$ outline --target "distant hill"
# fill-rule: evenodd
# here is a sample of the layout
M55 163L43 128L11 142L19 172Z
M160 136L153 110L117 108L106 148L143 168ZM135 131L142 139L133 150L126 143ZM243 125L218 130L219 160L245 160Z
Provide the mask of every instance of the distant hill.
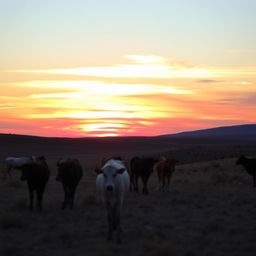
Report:
M128 159L134 156L153 156L158 157L162 155L173 157L179 159L183 163L187 163L213 160L218 159L237 157L243 154L249 156L255 156L256 152L256 124L243 125L214 128L153 137L111 137L71 138L41 137L24 135L6 134L0 134L1 147L0 148L0 168L1 166L1 159L8 156L14 156L45 155L52 163L55 166L57 160L62 156L67 156L76 157L83 160L85 165L90 165L95 167L95 163L100 161L103 157L116 156L121 156Z
M244 124L246 125L226 126L199 130L184 132L179 133L175 134L170 134L159 136L162 137L204 137L208 136L213 137L217 136L218 137L231 137L240 136L245 137L256 136L256 124Z
M12 134L0 134L0 140L2 144L7 146L12 144L21 145L25 144L41 145L47 143L50 145L59 145L57 146L66 145L68 146L73 145L80 146L87 145L88 150L92 150L94 148L107 148L112 147L121 148L119 147L129 148L140 147L138 148L149 147L159 145L168 145L176 143L181 144L198 144L199 142L216 143L221 143L229 141L233 142L236 141L256 142L256 124L248 124L244 125L229 126L206 129L184 132L173 134L159 135L161 136L145 137L141 136L137 137L86 137L76 138L54 137L46 137Z

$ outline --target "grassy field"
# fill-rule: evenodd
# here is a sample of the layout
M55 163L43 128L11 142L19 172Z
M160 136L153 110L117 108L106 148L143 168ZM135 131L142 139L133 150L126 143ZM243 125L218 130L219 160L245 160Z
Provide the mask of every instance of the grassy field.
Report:
M146 143L134 150L132 146L128 147L122 146L120 151L106 142L98 146L93 146L91 152L82 142L79 147L74 144L58 147L58 142L54 147L47 142L43 143L20 143L16 141L7 145L0 150L1 159L8 155L30 155L36 152L46 155L51 171L50 181L47 185L43 204L44 210L40 213L36 211L32 212L28 211L28 194L26 184L20 181L20 173L16 171L12 180L0 180L0 242L0 256L97 255L142 255L157 256L170 255L195 256L199 255L248 256L256 256L256 189L252 187L252 180L241 166L236 166L235 161L241 153L256 157L256 144L232 144L222 147L215 143L199 145L193 144L188 145L168 142L149 147ZM173 176L170 192L161 192L157 190L157 178L154 172L149 181L149 195L130 193L126 196L122 215L123 237L123 242L120 246L113 241L107 241L107 223L105 210L97 197L95 189L95 181L96 175L93 171L103 157L112 154L123 156L127 161L134 155L148 155L157 156L163 154L176 157L181 160ZM84 176L77 190L74 210L60 210L63 194L61 184L55 181L56 169L56 162L61 155L67 155L78 158L81 162L84 169ZM1 170L5 167L1 164Z

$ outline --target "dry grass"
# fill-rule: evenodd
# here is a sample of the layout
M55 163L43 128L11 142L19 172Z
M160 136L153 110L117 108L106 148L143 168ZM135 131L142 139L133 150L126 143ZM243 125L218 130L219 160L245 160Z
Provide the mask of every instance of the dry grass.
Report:
M42 213L36 211L32 213L28 210L28 193L26 184L20 181L19 173L14 174L13 180L0 180L0 192L1 196L0 207L0 255L7 256L40 256L99 255L108 256L112 255L159 256L167 255L174 256L202 256L206 255L231 256L254 256L256 249L255 237L256 223L256 191L252 186L252 179L241 167L235 165L236 158L225 158L216 160L219 153L209 161L202 160L206 152L215 155L212 147L203 152L194 152L187 156L187 148L183 146L183 159L194 156L201 161L182 162L178 165L171 182L170 192L157 191L157 178L155 172L149 180L149 196L129 192L126 197L122 214L123 242L120 246L113 241L107 241L107 219L105 210L98 198L95 189L95 175L93 171L102 157L113 154L117 156L116 152L93 153L84 154L74 151L65 154L76 157L80 160L85 171L84 176L77 190L74 209L61 210L61 204L63 200L63 193L61 184L55 181L56 163L60 153L49 152L47 146L40 153L46 155L51 171L51 178L47 185L43 203L44 209ZM136 154L131 150L117 153L127 159ZM145 154L156 155L161 153L154 152L145 147ZM182 149L175 152L182 157Z
M11 229L21 229L25 227L25 222L22 218L22 217L17 214L17 213L9 212L11 213L6 213L1 215L0 220L0 228L4 230Z

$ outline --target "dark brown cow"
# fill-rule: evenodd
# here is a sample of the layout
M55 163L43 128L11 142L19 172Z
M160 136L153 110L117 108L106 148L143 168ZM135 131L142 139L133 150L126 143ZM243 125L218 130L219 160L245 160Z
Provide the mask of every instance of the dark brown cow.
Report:
M131 182L130 191L134 190L133 189L137 192L139 192L138 183L138 178L141 177L143 184L142 194L148 194L148 192L147 183L150 176L153 171L153 168L154 164L156 161L154 158L150 157L133 157L130 162L130 170Z
M170 183L171 178L173 173L175 170L175 166L178 162L178 160L170 158L162 157L161 157L158 162L154 165L154 169L157 171L159 183L159 190L165 191L163 190L165 190L169 191Z
M244 167L248 174L253 176L253 187L256 187L256 159L251 158L251 159L244 157L246 156L242 156L237 160L236 165L240 165L244 166Z
M25 164L21 167L22 173L21 180L25 181L26 179L28 186L30 201L30 209L32 212L33 208L34 192L35 190L37 198L37 203L36 205L38 210L42 211L42 205L43 195L45 188L46 184L48 181L50 173L49 170L45 157L41 156L42 157L37 157L35 162Z
M57 164L58 168L58 172L57 175L56 180L61 182L63 186L64 194L64 201L62 204L62 209L65 209L68 204L71 209L72 209L74 205L74 201L75 193L77 186L83 175L83 171L81 166L78 160L76 159L71 158L68 158L64 159L60 159Z

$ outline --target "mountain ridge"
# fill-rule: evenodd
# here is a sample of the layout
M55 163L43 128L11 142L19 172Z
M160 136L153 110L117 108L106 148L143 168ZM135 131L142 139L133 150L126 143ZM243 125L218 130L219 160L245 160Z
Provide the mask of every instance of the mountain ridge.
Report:
M256 124L243 124L243 125L223 126L197 130L192 131L188 131L172 134L166 134L158 136L160 137L191 137L191 136L195 137L214 136L236 136L234 135L242 136L246 136L255 135L256 137Z

